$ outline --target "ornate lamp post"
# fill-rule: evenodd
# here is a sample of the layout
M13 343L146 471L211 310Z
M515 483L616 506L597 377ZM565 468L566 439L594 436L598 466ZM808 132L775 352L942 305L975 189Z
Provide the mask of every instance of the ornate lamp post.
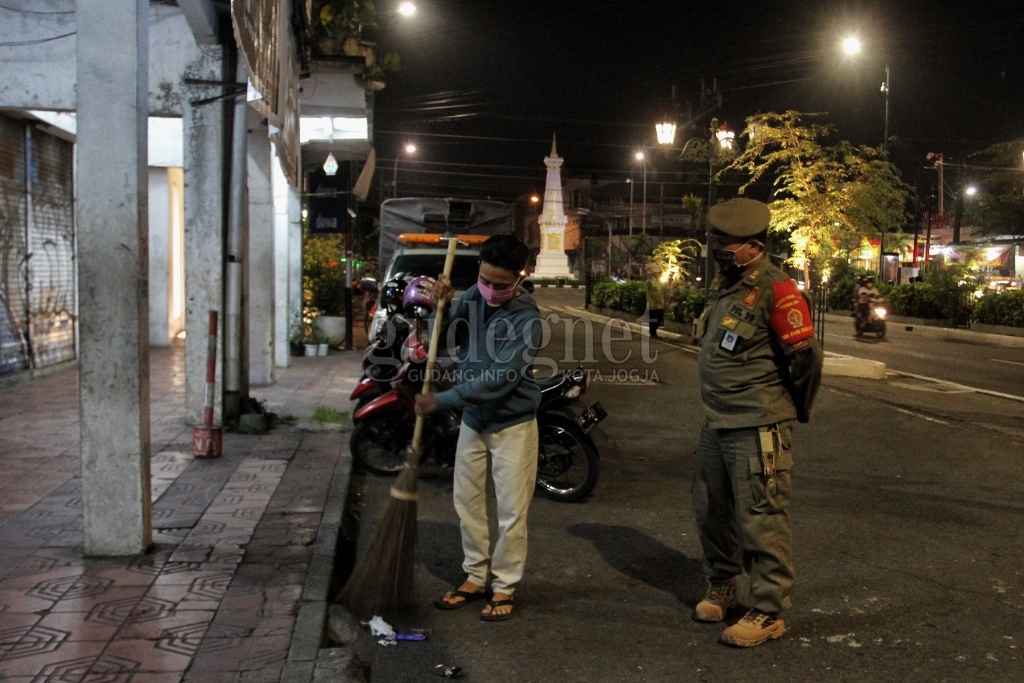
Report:
M717 118L711 118L709 130L710 135L706 142L700 138L692 138L686 141L679 153L679 159L682 159L690 145L697 141L697 144L706 144L708 148L708 210L716 201L715 163L723 151L730 152L734 149L735 141L735 133L726 129L724 124L720 125ZM710 292L711 275L714 267L711 245L711 228L705 219L705 274L704 278L705 296ZM666 145L671 145L674 140L675 132L674 124L664 122L655 126L659 136L659 142Z

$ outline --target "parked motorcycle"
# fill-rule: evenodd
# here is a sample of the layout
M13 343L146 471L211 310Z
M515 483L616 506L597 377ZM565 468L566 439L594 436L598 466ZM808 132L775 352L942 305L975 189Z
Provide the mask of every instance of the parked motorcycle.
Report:
M350 395L350 400L356 401L356 410L374 398L390 390L391 385L403 363L402 348L406 343L412 328L410 321L422 320L429 316L433 306L423 306L423 299L427 294L427 289L432 286L433 279L426 277L413 278L403 274L384 285L382 300L388 316L369 343L362 360L363 376Z
M580 398L586 390L586 376L581 367L538 381L541 392L541 402L537 415L539 439L537 485L543 495L557 501L574 502L584 499L596 487L599 471L599 454L589 432L608 415L598 401L584 411ZM394 475L404 467L406 451L411 442L415 422L414 399L418 386L415 362L408 362L400 372L392 390L374 399L353 413L354 426L350 439L350 450L355 460L367 469L378 474ZM427 421L421 455L422 459L432 458L443 466L453 466L462 415L456 409L433 413ZM436 388L441 389L451 386L452 366L440 366Z
M875 333L879 339L884 338L886 331L886 320L887 311L884 300L880 299L871 300L859 299L854 302L854 314L855 336L859 337L866 333Z
M402 366L401 349L411 330L410 322L402 315L396 313L390 317L367 347L362 360L363 377L350 394L350 400L357 402L354 411L359 409L371 400L390 390L393 382Z

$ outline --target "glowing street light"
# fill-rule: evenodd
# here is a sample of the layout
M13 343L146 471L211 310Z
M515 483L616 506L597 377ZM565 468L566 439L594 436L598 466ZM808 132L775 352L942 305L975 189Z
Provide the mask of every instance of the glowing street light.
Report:
M393 171L393 197L397 197L397 171L400 155L396 155ZM405 154L412 156L417 150L416 145L412 143L407 143L404 148Z
M398 12L404 16L409 16L413 15L416 11L416 6L411 2L403 2L399 7Z
M671 119L665 119L664 121L656 124L656 131L658 143L662 145L672 145L674 142L677 125Z
M889 117L890 69L888 61L885 62L885 79L881 86L881 90L885 95L884 128L883 148L884 158L888 161L889 153ZM842 48L845 53L850 56L858 56L862 51L862 44L860 38L854 35L851 35L844 38L842 42Z

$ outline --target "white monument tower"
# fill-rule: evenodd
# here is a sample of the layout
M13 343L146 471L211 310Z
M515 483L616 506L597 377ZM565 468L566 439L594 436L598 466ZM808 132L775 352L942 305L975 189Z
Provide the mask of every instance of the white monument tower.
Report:
M555 134L553 134L551 155L544 158L547 171L543 208L540 218L540 249L532 277L572 277L565 252L564 241L567 219L564 209L560 168L564 160L557 155Z

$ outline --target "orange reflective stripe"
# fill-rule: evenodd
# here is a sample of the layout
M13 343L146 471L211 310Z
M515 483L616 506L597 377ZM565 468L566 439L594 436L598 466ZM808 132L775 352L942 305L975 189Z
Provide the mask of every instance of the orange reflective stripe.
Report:
M436 233L403 233L399 235L399 241L408 244L440 244L441 240L441 235ZM476 235L460 234L456 236L460 242L471 245L477 245L483 243L490 236L480 235Z

